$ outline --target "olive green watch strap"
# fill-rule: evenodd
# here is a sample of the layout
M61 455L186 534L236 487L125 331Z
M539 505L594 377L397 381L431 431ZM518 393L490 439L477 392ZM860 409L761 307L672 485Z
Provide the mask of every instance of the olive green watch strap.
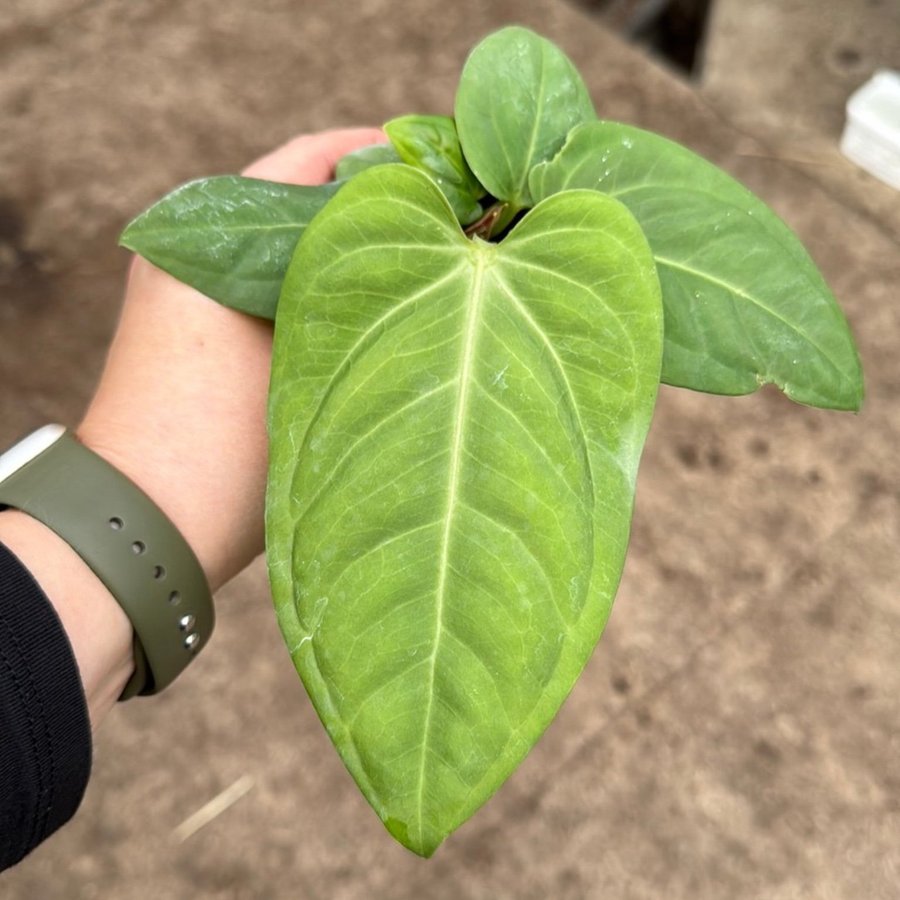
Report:
M0 456L0 507L15 507L45 524L69 544L106 586L130 619L134 630L135 670L120 698L157 693L171 683L209 639L214 625L214 610L210 589L198 560L175 526L142 490L101 457L81 444L61 426L46 426L19 445L36 438L38 450L24 462L2 465L12 452Z

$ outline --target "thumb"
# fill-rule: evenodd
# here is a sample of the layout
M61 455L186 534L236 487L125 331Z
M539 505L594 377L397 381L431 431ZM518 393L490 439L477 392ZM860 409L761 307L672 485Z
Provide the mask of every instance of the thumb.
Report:
M297 137L248 166L242 174L248 177L298 184L321 184L333 179L335 165L344 155L357 148L376 143L387 142L387 137L380 128L354 128L329 131Z

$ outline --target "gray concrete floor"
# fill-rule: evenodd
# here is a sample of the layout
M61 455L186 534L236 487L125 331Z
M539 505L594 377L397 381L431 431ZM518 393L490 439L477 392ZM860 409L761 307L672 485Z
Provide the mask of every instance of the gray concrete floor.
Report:
M900 2L896 0L763 0L716 0L711 10L701 66L698 72L699 86L705 99L733 124L765 142L765 154L814 177L846 205L873 219L900 243L900 208L895 191L887 191L873 176L846 164L837 147L844 127L846 99L880 69L900 70Z
M171 186L192 176L231 171L296 131L382 120L409 111L448 112L464 53L487 31L513 20L533 26L564 46L585 75L601 114L652 128L687 144L730 170L773 205L800 234L848 312L868 376L866 407L860 416L805 410L768 391L738 401L663 389L641 472L633 543L608 631L562 712L524 764L490 802L427 863L394 845L347 776L304 695L276 630L260 562L221 591L215 644L169 693L118 709L97 739L93 780L78 818L18 867L0 877L0 895L11 900L242 898L710 898L893 898L900 895L900 461L900 380L896 192L865 180L837 156L832 169L800 165L773 149L768 129L732 125L719 102L631 50L573 6L548 0L325 4L268 0L256 3L154 0L13 0L0 10L0 439L51 419L75 423L92 388L117 312L126 257L114 240L127 219ZM235 805L181 844L172 835L179 824L205 802L245 777L253 786Z

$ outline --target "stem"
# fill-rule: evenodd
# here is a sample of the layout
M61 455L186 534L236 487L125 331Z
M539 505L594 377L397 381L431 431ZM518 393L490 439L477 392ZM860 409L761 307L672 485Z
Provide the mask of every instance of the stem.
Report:
M501 235L521 209L506 201L495 201L480 218L465 228L464 233L469 237L477 236L486 241L490 241L493 237Z

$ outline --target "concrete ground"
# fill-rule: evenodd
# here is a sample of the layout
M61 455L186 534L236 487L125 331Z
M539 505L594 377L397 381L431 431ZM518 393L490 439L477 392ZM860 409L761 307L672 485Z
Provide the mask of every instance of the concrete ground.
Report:
M663 389L642 468L631 552L610 625L580 682L548 733L498 794L426 863L393 843L346 774L303 693L274 625L262 564L257 563L220 593L215 644L170 692L117 709L97 738L93 779L77 819L15 869L0 876L0 895L8 900L296 898L351 900L626 898L886 900L900 896L900 422L897 192L866 179L836 155L827 167L799 164L772 145L769 127L730 123L725 102L683 82L623 44L576 7L550 0L360 1L348 7L302 0L263 0L253 5L217 0L6 0L0 14L0 442L46 421L76 422L95 381L116 316L126 258L114 237L131 215L175 184L192 176L231 171L294 132L384 119L408 111L448 112L464 54L485 32L510 21L529 24L561 44L584 73L601 114L646 126L681 141L729 169L774 206L801 236L842 302L860 345L867 378L867 405L859 416L801 409L771 390L738 400ZM235 784L247 790L234 805L180 843L175 830L198 808ZM844 0L827 0L819 9L844 10Z
M846 99L880 69L900 70L900 2L892 0L790 0L716 0L711 8L700 72L700 86L704 98L734 124L766 142L766 154L813 177L846 206L873 218L900 243L900 204L895 193L864 172L847 164L837 149L845 120Z

